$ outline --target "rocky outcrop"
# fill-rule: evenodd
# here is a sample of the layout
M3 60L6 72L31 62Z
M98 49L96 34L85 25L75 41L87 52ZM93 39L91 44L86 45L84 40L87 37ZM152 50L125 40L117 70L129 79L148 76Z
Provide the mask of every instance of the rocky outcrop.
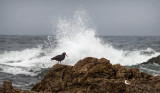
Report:
M0 93L18 93L20 91L22 90L14 89L13 90L12 83L13 82L5 81L4 82L2 87L0 87Z
M160 93L160 76L152 76L142 72L139 72L139 70L135 68L126 68L120 65L121 64L112 65L108 59L102 58L100 59L89 57L86 58L77 62L74 66L70 66L58 64L54 65L46 74L43 80L35 85L31 90L27 90L15 89L12 86L11 82L7 81L5 81L3 86L1 87L0 88L0 93Z
M145 73L139 71L138 69L134 68L129 69L122 66L118 64L116 65L112 65L109 60L103 59L105 58L100 59L88 57L78 62L74 66L70 66L57 64L53 66L50 70L45 76L43 80L32 88L32 91L42 92L69 93L143 93L159 93L160 91L160 77L153 77ZM129 81L129 84L124 82Z
M8 81L4 81L3 85L4 86L0 87L0 93L44 93L42 92L38 92L29 90L25 90L17 89L12 87L12 82Z
M155 63L160 65L160 55L156 57L154 57L150 59L146 62L142 63L143 64L150 64L148 63L152 64Z

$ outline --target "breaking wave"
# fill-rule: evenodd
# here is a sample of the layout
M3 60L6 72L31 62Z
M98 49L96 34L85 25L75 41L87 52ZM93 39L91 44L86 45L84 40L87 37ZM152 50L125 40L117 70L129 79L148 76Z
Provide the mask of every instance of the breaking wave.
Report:
M79 60L89 56L92 57L100 58L105 57L103 58L109 59L112 64L131 65L133 65L141 63L146 61L150 58L151 58L156 56L160 54L156 52L153 49L149 48L145 50L128 51L120 50L115 48L109 43L102 44L102 42L100 38L96 36L96 30L94 26L89 23L90 19L88 15L85 10L80 10L75 12L73 16L68 18L58 18L55 25L54 25L56 29L55 36L49 36L47 41L43 44L45 45L39 45L39 47L35 48L25 49L21 51L6 51L2 53L0 53L0 71L3 72L14 74L24 74L28 75L35 76L41 73L42 68L47 68L51 67L58 62L54 61L51 61L50 58L58 54L61 54L62 52L66 52L69 57L65 57L67 58L61 63L69 65L73 65ZM150 55L148 55L141 52L145 52L143 51L152 52Z

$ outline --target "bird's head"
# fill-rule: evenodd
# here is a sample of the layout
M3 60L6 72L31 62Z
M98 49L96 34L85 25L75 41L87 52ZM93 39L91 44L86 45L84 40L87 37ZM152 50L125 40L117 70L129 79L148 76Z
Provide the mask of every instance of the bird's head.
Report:
M61 54L68 57L68 55L64 52Z

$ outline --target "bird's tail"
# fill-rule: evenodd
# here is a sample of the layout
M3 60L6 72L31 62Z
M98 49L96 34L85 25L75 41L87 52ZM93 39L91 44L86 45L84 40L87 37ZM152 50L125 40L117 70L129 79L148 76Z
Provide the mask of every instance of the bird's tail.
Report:
M55 60L55 58L51 58L51 62L53 60Z

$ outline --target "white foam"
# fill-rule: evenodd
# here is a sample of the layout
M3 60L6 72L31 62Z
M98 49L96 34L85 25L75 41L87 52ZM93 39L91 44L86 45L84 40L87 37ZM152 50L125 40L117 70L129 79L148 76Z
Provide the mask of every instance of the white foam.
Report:
M35 67L28 67L30 68L26 67L12 66L11 66L0 64L0 68L3 70L1 72L9 73L15 75L19 74L23 74L31 76L37 76L40 72L41 74L41 68Z
M150 55L143 55L142 56L141 51L149 51L153 50L149 48L145 50L129 51L125 51L116 49L112 47L112 45L105 43L107 44L102 44L100 38L96 37L95 34L96 33L95 29L88 24L88 19L86 18L89 18L87 14L86 16L86 11L82 10L81 11L77 11L73 17L69 19L63 18L59 18L56 29L57 33L58 47L53 51L57 53L62 53L64 50L69 56L69 57L65 59L65 63L68 64L73 65L79 60L89 56L98 58L102 58L102 57L106 58L110 60L112 64L116 64L118 63L122 65L133 65L147 61L150 58L159 55L159 53L157 53Z
M48 55L47 54L43 56L40 56L41 53L45 53L45 51L44 51L40 48L34 48L30 49L26 49L21 51L14 51L6 52L2 54L0 54L0 69L1 69L0 71L3 72L12 74L16 75L17 74L23 74L33 76L35 76L39 74L41 70L41 68L47 68L52 66L57 63L55 62L51 62L50 58L52 57Z
M59 18L56 25L56 38L57 42L56 44L57 48L53 48L54 45L55 47L55 43L51 40L56 40L54 39L49 38L49 42L44 43L47 45L51 45L53 47L48 47L45 50L40 47L30 49L26 49L21 51L14 51L6 52L2 54L0 54L0 64L2 64L10 66L11 67L7 68L2 67L3 71L8 73L34 75L32 76L37 75L37 70L33 69L35 71L31 72L28 72L30 68L34 68L34 67L41 68L47 68L52 66L58 62L54 61L51 61L50 58L63 52L66 52L69 57L65 58L66 59L62 62L63 64L74 65L77 61L86 57L92 57L101 58L103 57L109 60L113 64L129 65L133 65L141 63L146 61L150 58L157 56L160 53L157 53L152 49L141 50L133 51L126 51L120 50L113 48L113 46L109 44L108 43L104 44L101 43L101 39L95 36L96 30L92 27L88 21L89 20L86 11L82 10L78 11L76 11L73 17L67 18ZM143 55L142 56L141 51L154 51L155 53L150 55ZM44 56L40 56L41 53L44 53Z

